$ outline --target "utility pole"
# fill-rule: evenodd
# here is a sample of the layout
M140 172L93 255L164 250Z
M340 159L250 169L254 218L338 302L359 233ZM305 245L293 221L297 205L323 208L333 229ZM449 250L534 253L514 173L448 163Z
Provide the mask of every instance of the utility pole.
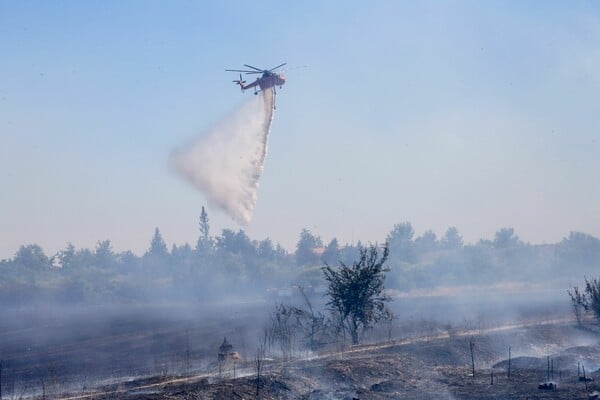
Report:
M472 372L473 378L475 378L475 374L474 355L474 339L472 336L469 340L469 344L471 356L472 366Z
M509 349L508 354L509 355L508 360L508 371L507 375L509 380L511 376L511 348L509 345Z

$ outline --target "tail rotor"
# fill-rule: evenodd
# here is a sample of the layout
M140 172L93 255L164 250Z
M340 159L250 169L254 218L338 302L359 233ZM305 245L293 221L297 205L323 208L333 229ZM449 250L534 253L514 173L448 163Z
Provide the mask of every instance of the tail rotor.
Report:
M240 73L239 78L241 79L237 80L234 80L232 81L240 86L242 91L245 89L244 85L246 82L246 81L242 79L242 75Z

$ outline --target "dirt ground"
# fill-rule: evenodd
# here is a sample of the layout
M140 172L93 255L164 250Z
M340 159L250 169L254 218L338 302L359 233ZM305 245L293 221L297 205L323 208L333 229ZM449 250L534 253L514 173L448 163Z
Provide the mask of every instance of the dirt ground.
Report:
M89 393L80 393L69 398L74 399L86 398L103 399L115 398L130 399L301 399L309 400L326 399L352 400L399 399L587 399L596 391L600 391L600 335L592 330L579 328L571 323L559 322L548 322L535 325L494 328L478 332L459 332L428 338L416 338L346 349L346 351L287 362L267 361L257 389L255 370L251 361L236 366L236 380L230 367L221 377L214 374L184 377L164 377L118 384ZM469 340L474 342L475 377L472 374ZM541 390L538 385L550 381L556 385L554 390ZM507 375L509 346L511 351L511 375ZM585 382L577 376L582 376L584 367L590 381Z

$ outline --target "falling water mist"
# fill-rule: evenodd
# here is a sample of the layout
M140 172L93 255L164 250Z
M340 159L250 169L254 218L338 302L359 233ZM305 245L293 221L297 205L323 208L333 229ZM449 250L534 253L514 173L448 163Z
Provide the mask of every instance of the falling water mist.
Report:
M207 196L210 203L221 208L240 224L249 224L254 206L257 200L257 188L267 150L268 137L274 113L275 92L271 89L267 89L244 104L220 122L210 131L188 144L175 151L172 157L173 164L178 172Z

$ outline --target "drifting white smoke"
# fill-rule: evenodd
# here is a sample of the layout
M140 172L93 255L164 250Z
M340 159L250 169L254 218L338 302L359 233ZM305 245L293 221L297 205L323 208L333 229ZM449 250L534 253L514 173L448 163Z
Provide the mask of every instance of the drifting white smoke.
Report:
M176 170L197 188L204 192L211 203L220 207L239 223L244 225L250 222L257 197L256 193L267 150L267 142L274 111L275 94L273 90L268 89L253 98L219 123L211 131L173 153L172 160Z

